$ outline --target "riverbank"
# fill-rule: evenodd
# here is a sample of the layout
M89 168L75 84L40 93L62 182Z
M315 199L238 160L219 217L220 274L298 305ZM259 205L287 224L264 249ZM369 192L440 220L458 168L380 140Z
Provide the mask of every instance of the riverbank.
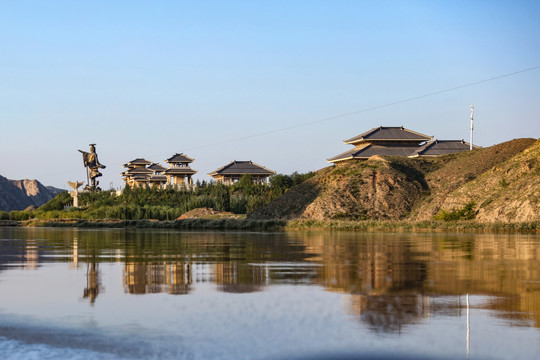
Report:
M235 230L258 231L296 231L319 230L354 231L372 232L377 231L407 232L432 231L465 232L511 232L534 233L540 232L540 221L528 222L504 223L500 222L482 223L471 221L455 221L451 222L439 221L354 221L336 220L328 221L306 220L260 220L227 218L215 219L198 218L196 219L186 219L171 221L143 220L98 220L92 221L73 219L12 221L0 221L0 226L52 227L103 228L143 228L197 230Z

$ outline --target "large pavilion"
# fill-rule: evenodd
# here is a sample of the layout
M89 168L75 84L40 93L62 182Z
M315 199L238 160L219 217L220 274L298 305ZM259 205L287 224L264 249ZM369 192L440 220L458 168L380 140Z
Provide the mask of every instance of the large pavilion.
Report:
M236 160L208 174L214 178L216 182L230 185L239 181L243 175L250 175L254 183L258 183L262 184L267 183L269 176L275 174L275 171L266 168L251 161L236 161Z
M352 144L354 148L326 160L335 164L350 160L358 160L367 159L374 155L385 156L399 156L412 157L435 156L456 152L469 150L470 144L461 140L433 140L433 137L410 130L403 127L387 127L379 126L343 142L346 144Z

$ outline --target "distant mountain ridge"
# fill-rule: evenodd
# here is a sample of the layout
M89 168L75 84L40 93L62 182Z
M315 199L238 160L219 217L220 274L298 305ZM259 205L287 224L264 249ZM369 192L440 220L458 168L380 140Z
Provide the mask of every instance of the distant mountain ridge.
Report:
M36 180L22 179L24 180L10 180L0 175L0 211L24 210L30 206L38 207L55 197L59 193L65 191L65 190L52 187L53 186L45 186Z

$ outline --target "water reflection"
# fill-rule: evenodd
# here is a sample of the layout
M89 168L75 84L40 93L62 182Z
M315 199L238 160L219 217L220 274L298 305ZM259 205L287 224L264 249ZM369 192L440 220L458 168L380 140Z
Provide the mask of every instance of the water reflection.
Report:
M53 261L67 263L76 268L84 264L86 272L83 297L93 305L103 291L101 263L122 263L122 290L128 294L143 294L164 293L175 295L189 295L197 290L197 284L208 283L215 284L217 291L232 293L262 292L266 287L279 284L307 284L321 287L331 292L346 294L346 312L376 332L399 333L406 327L433 316L465 316L465 293L482 300L476 307L490 311L511 325L540 327L540 244L538 235L430 234L284 233L269 234L116 230L38 229L4 229L0 233L0 272L15 268L37 269L44 263Z

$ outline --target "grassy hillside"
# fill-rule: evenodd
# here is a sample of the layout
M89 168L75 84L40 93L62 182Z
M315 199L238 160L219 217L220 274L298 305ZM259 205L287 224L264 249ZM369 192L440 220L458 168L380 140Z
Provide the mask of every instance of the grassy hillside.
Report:
M540 139L524 151L504 162L497 165L449 194L441 205L442 209L459 208L471 200L475 202L477 213L476 219L480 221L531 221L540 219Z
M357 161L322 169L311 179L289 190L275 200L257 209L248 217L262 219L358 220L430 220L443 209L449 211L469 205L473 216L478 210L478 221L529 221L538 220L537 201L540 191L537 172L539 146L535 139L517 139L486 148L434 158L413 159L398 157L377 157L364 161ZM501 185L503 172L509 185ZM513 201L508 211L500 209L507 207ZM502 216L494 216L498 211ZM493 185L486 189L488 183Z

